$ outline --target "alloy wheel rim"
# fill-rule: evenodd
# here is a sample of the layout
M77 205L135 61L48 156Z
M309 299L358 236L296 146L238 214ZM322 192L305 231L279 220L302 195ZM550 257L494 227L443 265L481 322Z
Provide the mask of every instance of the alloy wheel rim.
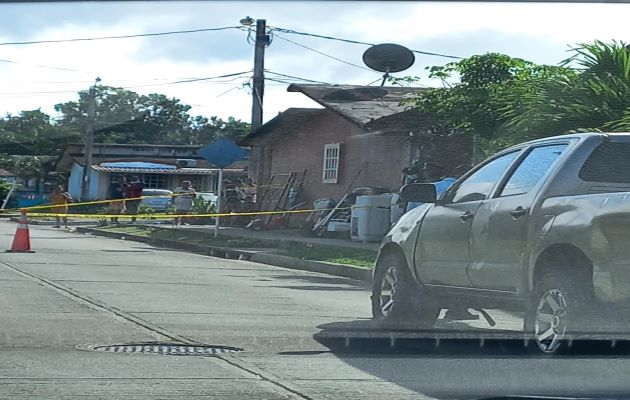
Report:
M386 271L381 282L380 307L381 314L386 317L390 315L394 306L394 296L396 291L396 287L398 280L397 272L395 267L389 267Z
M566 300L561 290L557 289L550 289L541 296L536 309L534 333L537 346L543 352L548 354L553 353L558 349L566 335L567 323L567 318L566 311L567 307Z

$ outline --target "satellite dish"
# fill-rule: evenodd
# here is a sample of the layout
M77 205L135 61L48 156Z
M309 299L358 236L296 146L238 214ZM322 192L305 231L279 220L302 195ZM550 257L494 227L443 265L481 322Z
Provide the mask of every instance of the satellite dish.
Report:
M405 70L412 66L415 60L415 57L412 51L405 47L397 44L386 43L375 45L366 50L363 55L363 62L370 68L376 71L383 72L387 74L395 72L400 72Z

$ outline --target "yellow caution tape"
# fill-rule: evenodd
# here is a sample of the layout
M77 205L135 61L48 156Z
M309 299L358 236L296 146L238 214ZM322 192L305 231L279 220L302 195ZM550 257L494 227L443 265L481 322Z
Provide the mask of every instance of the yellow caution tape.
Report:
M64 217L105 219L106 218L126 218L153 219L163 219L199 217L220 217L243 216L275 215L282 214L293 214L325 211L340 210L348 210L352 207L345 207L343 208L314 209L300 210L258 211L254 212L219 213L187 214L168 214L164 213L146 214L84 214L62 213L27 213L28 218L51 217ZM355 206L355 208L363 208L372 206Z
M122 202L138 200L154 198L173 198L171 197L190 195L190 193L177 193L179 194L166 195L144 196L137 197L131 198L117 199L101 200L89 201L72 203L50 204L41 205L19 208L15 208L0 210L0 212L18 211L25 210L33 210L50 208L57 207L69 207L87 205L102 204L106 204L114 202Z

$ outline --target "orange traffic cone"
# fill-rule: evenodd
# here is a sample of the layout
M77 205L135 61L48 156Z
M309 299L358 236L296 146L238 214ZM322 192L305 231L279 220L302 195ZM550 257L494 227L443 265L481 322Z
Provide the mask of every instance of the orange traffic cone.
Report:
M21 215L14 238L11 249L6 252L27 252L32 253L30 245L30 236L28 226L28 222L26 212L25 210L21 210Z

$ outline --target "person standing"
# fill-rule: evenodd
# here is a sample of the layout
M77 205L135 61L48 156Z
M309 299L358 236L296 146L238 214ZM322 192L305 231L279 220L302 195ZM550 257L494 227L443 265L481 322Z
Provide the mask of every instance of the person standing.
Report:
M125 207L128 213L133 215L131 219L131 223L135 223L137 216L138 210L141 200L142 192L144 188L144 184L140 181L138 176L133 176L129 184L127 185Z
M67 214L68 210L67 204L72 200L69 194L63 190L63 186L57 185L49 196L51 203L56 206L51 208L52 213L57 214ZM63 218L64 227L68 228L67 220L67 216L61 217L55 215L56 223L52 228L60 228L60 223Z
M111 200L109 206L109 210L110 214L115 215L119 215L124 209L124 201L126 189L126 184L124 176L117 176L116 181L110 184L109 191L109 199ZM111 223L119 224L118 217L111 217Z
M185 215L189 213L192 207L193 199L196 198L196 191L191 185L191 181L182 181L181 186L176 188L173 193L173 202L175 209L175 215ZM174 217L174 225L177 226L182 222L182 217Z
M240 211L241 207L240 208L242 196L241 188L242 182L238 179L233 181L225 180L223 184L224 191L224 195L222 203L222 208L221 213L235 213ZM232 226L236 220L230 216L223 217L224 225L228 226Z

